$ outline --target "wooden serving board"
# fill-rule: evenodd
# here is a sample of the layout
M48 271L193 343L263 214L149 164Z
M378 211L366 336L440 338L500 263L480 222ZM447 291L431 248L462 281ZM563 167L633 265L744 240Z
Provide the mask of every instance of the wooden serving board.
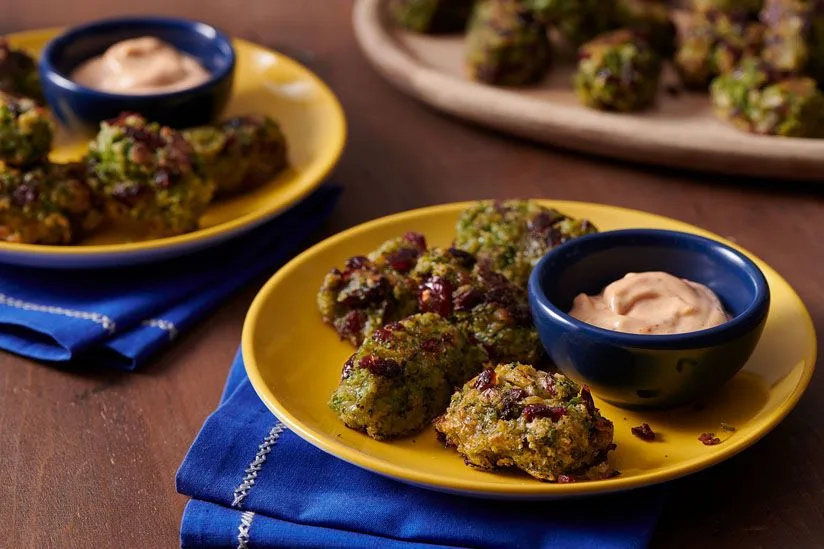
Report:
M469 81L463 66L464 36L437 37L408 33L389 24L384 12L386 0L357 0L353 16L355 33L364 54L379 73L400 90L441 111L481 125L546 144L630 161L718 173L814 181L824 179L824 140L757 136L736 130L713 116L708 95L699 93L667 93L676 81L672 70L665 71L657 107L637 115L602 112L581 106L572 91L571 79L574 69L573 61L557 63L544 83L532 88L500 88Z

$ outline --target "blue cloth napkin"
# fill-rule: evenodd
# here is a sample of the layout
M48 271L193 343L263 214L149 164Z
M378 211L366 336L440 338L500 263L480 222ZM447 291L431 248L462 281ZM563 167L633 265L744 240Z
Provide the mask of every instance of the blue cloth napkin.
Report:
M193 498L185 507L181 528L181 545L185 548L354 548L377 547L400 548L434 547L616 549L645 547L649 542L663 503L665 487L661 486L617 495L555 502L505 502L448 495L403 484L365 471L316 449L285 428L259 400L246 375L239 353L231 369L219 407L206 421L177 473L177 491Z
M260 274L271 272L297 252L309 235L317 229L333 210L341 191L338 187L324 186L277 218L245 234L212 248L159 263L102 270L61 271L0 265L0 348L37 360L60 362L80 359L132 370L234 292Z

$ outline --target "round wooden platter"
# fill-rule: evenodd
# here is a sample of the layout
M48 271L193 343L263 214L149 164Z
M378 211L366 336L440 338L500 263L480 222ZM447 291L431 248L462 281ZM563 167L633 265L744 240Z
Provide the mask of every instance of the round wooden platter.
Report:
M714 117L706 93L671 93L677 79L668 67L665 73L657 106L648 111L636 114L609 113L583 107L575 97L570 84L575 65L570 61L557 63L545 81L538 86L526 88L501 88L468 81L463 64L464 40L462 36L430 36L411 33L392 27L385 15L386 0L359 0L355 5L353 21L356 36L366 57L379 73L400 90L441 111L490 128L551 145L630 161L718 173L814 181L824 179L824 140L758 136L739 131Z

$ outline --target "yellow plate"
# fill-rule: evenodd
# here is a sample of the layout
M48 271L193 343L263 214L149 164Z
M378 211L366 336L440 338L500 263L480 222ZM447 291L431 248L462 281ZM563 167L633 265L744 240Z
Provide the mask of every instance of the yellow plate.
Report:
M105 230L74 246L47 246L0 242L0 262L49 267L98 267L155 261L211 246L263 223L302 199L319 185L338 160L346 138L345 117L337 98L321 80L304 66L281 54L242 40L234 40L237 57L236 72L232 97L223 116L227 117L247 113L260 113L268 115L280 122L288 142L291 169L254 191L211 204L201 220L201 228L194 232L173 237L141 241L130 240L129 236L111 229ZM11 43L37 55L48 41L60 33L61 29L48 29L8 35ZM87 140L62 133L57 136L52 159L62 161L77 159L84 153Z
M605 416L614 421L617 447L610 458L623 474L610 480L569 484L547 484L517 473L488 473L467 468L458 454L439 445L431 428L411 438L395 442L378 442L343 425L325 404L337 384L342 365L353 349L322 323L315 305L315 296L322 279L331 267L341 265L346 258L367 252L389 237L411 230L424 232L430 245L447 246L452 239L457 216L469 203L420 209L372 221L332 237L303 253L274 275L255 298L243 327L242 349L250 381L267 407L298 435L324 451L363 468L405 482L442 491L502 498L551 498L624 490L666 481L704 469L738 453L772 430L796 404L812 377L816 355L816 340L812 320L797 294L771 267L756 259L768 279L772 294L771 312L761 341L746 367L724 387L719 395L700 408L694 406L666 412L643 412L622 410L595 399ZM545 201L549 205L574 216L590 218L602 230L629 228L660 228L696 233L723 241L719 236L678 221L638 211L588 203ZM658 435L655 442L644 442L630 434L630 427L647 421ZM696 439L700 432L715 432L723 442L715 446L705 446ZM735 433L721 430L721 421L736 427Z

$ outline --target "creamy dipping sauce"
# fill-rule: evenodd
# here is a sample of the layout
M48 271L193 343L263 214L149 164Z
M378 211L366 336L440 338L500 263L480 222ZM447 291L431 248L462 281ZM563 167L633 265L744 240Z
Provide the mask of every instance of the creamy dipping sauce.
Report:
M175 91L193 87L209 79L209 72L194 58L179 51L169 44L154 37L140 37L119 42L111 46L100 56L87 60L74 70L71 75L72 80L81 85L103 91L114 93L145 94Z
M641 273L630 273L610 284L598 296L579 295L575 298L569 314L582 321L604 329L627 333L660 335L693 332L719 325L731 320L716 294L706 286L662 272L645 272Z

